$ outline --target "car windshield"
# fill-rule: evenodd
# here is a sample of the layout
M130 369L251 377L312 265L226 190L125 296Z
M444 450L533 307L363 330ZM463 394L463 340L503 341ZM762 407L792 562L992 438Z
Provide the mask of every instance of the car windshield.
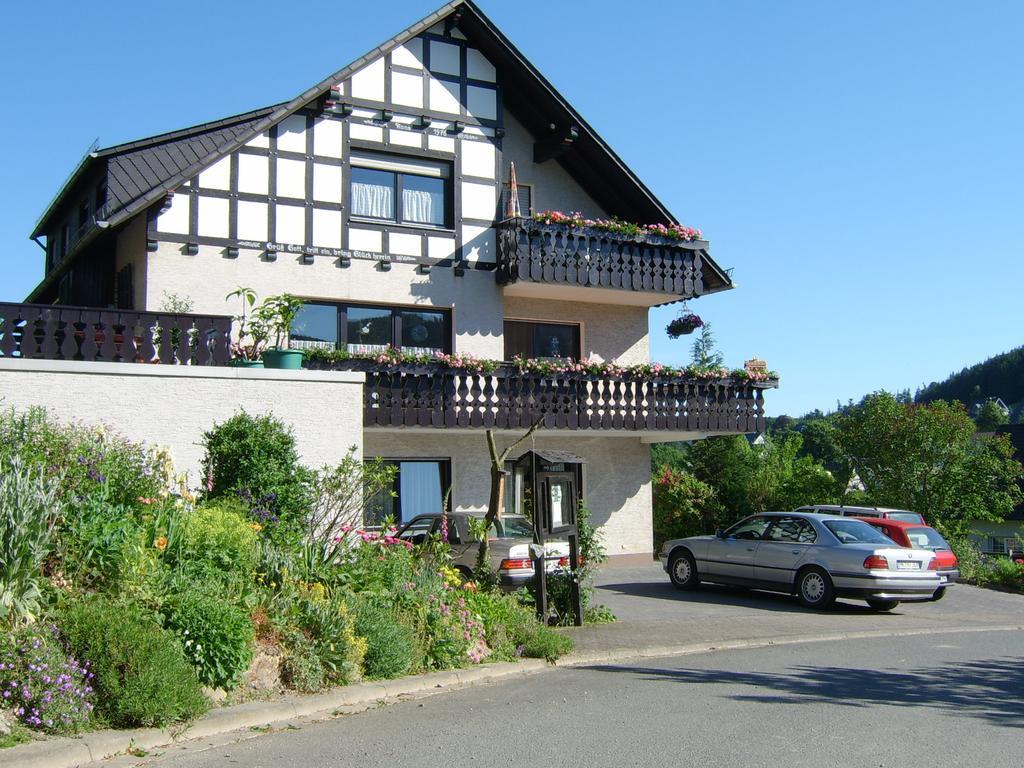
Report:
M905 532L912 547L922 549L938 550L939 549L946 550L951 549L949 545L937 531L929 527L915 527L911 528L907 528Z
M843 544L869 543L874 544L894 545L894 541L865 522L857 520L847 520L827 520L823 523L836 537Z
M923 523L924 519L920 514L911 512L890 512L886 513L886 518L900 521L916 523Z
M492 525L489 531L490 538L532 538L534 533L532 525L524 518L514 517L507 517L497 521L496 525Z

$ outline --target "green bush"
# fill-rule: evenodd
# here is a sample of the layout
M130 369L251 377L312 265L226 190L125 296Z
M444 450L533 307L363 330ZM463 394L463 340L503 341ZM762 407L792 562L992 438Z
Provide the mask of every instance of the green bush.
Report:
M344 601L330 598L318 599L310 597L298 600L295 618L297 625L310 639L324 672L324 680L334 684L348 684L358 679L366 650L366 641L356 635L354 617Z
M494 592L466 592L465 597L468 609L481 619L484 627L486 640L494 658L510 661L521 656L554 660L573 649L571 639L554 631L537 620L533 610L519 601L515 596Z
M41 566L50 549L54 521L61 514L57 485L45 475L43 469L27 465L19 455L0 459L0 623L28 621L34 618L39 611Z
M1024 566L1003 557L992 561L990 568L990 577L989 582L1009 590L1024 591Z
M258 535L251 522L244 517L243 509L238 503L224 501L209 503L180 517L173 554L179 566L195 569L207 568L228 573L250 574L256 566L258 553Z
M51 733L74 733L88 726L93 708L93 690L90 684L91 673L75 659L69 656L61 644L55 627L36 624L0 636L0 706L7 707L26 727Z
M296 541L300 535L311 505L309 485L311 473L299 464L294 437L289 427L271 415L252 416L242 411L204 434L205 455L203 465L210 499L227 498L240 499L245 503L253 519L263 525L266 537L281 542Z
M956 557L961 576L961 580L981 586L988 582L990 574L988 564L976 543L969 536L945 535ZM942 533L947 534L943 529Z
M200 682L211 687L229 689L235 686L247 669L252 658L253 625L245 611L222 600L199 592L174 597L165 607L167 626L180 638L186 656L194 666Z
M122 570L127 551L135 545L142 533L142 527L136 522L132 508L110 504L100 494L84 499L70 509L61 530L62 558L66 575L79 585L92 588L101 588L116 582Z
M401 677L412 668L418 654L415 635L410 626L401 620L392 606L376 599L356 601L355 611L356 615L355 630L357 635L366 640L366 651L363 665L366 678L373 679Z
M93 684L97 694L97 711L115 727L160 726L176 721L192 719L206 710L207 703L201 692L197 675L185 657L181 645L175 636L161 627L156 617L132 602L112 599L101 595L90 595L63 606L59 612L59 623L69 647L76 657L88 660L94 675Z
M306 634L294 627L282 631L282 641L285 652L281 665L282 682L291 689L308 693L315 692L324 688L326 674L313 642Z

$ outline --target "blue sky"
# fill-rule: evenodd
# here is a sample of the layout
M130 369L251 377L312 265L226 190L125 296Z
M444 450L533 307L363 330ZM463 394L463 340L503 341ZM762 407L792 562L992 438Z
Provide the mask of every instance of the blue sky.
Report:
M738 290L701 299L692 305L712 326L730 364L757 354L782 374L782 387L767 398L771 415L828 408L879 388L912 388L1024 342L1024 140L1024 3L919 1L838 3L776 1L612 3L479 0L482 8L685 224L704 229L717 262L733 269ZM0 64L5 75L0 137L8 153L0 189L1 300L21 300L41 277L42 252L26 237L39 215L95 137L104 146L234 114L290 98L434 9L433 1L395 0L389 3L279 2L141 4L116 1L97 7L45 0L7 8L0 36ZM676 311L667 307L651 313L652 358L681 363L689 357L688 340L669 341L662 330Z

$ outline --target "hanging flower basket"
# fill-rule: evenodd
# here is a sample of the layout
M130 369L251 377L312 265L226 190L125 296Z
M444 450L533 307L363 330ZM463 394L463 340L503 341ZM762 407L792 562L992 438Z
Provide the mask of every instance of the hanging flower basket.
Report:
M702 327L704 323L699 316L691 312L687 312L672 320L666 327L666 332L670 338L677 338L681 336L690 334L698 328Z

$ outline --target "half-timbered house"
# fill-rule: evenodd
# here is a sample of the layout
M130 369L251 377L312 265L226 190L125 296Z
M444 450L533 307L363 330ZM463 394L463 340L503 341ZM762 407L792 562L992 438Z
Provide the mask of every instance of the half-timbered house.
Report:
M671 225L677 220L576 111L472 2L453 1L285 103L93 152L80 164L39 221L32 236L46 244L46 273L28 303L156 312L169 292L192 300L194 313L232 315L238 306L224 297L237 286L250 286L261 296L289 292L308 301L292 331L292 346L367 353L391 347L425 353L463 353L486 359L539 358L598 359L628 365L648 362L648 309L654 306L731 289L731 277L709 256L707 241L627 236L537 221L530 214L547 210L578 211L585 217ZM394 513L402 518L436 509L449 486L453 509L482 511L488 500L489 460L482 430L491 427L507 439L520 435L543 402L545 424L532 443L584 457L583 494L605 533L610 555L640 562L651 558L650 443L763 430L762 384L740 379L665 381L653 373L627 378L565 374L553 390L541 375L508 371L458 376L447 369L382 370L367 362L362 435L337 434L339 453L353 443L400 466ZM522 481L512 473L509 504L522 505ZM510 168L515 164L517 216L510 216Z

